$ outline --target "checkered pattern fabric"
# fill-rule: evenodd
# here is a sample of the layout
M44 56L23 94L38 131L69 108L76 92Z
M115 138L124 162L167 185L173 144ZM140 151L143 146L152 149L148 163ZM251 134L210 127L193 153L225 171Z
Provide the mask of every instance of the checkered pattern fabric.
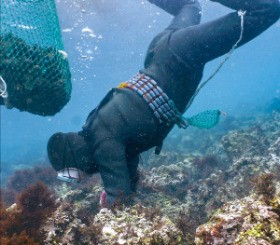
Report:
M149 106L160 123L165 123L168 125L176 124L182 128L186 128L188 125L184 119L182 115L176 108L173 101L169 99L169 98L157 84L153 79L146 75L139 73L127 82L121 84L119 87L126 88L130 89L137 92L141 96Z

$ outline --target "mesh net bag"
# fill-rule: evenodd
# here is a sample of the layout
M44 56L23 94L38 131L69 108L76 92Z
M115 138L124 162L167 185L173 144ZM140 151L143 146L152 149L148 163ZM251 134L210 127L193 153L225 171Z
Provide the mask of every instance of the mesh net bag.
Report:
M27 111L31 113L46 116L53 115L58 112L66 105L70 98L72 88L69 64L64 49L54 0L1 0L1 19L0 24L1 28L0 39L0 79L6 83L7 91L7 98L1 98L1 104L7 104L17 108L22 111Z

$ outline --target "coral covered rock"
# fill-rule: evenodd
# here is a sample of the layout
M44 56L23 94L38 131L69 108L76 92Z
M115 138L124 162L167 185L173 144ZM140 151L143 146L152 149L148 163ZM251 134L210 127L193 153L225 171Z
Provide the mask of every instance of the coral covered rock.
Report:
M127 208L119 207L113 210L103 209L100 210L99 203L99 197L102 190L101 186L97 185L91 189L80 189L72 190L65 184L56 189L61 198L61 203L59 207L42 228L47 235L44 244L52 244L56 242L63 244L74 244L78 241L81 244L105 244L167 244L174 244L175 245L184 244L181 231L176 228L175 224L157 209L150 207L145 208L143 205L136 204Z
M113 211L106 209L101 209L99 213L90 215L90 211L88 211L88 220L82 220L78 213L74 209L73 205L62 204L55 214L44 228L45 231L48 235L43 244L52 244L55 242L59 242L62 244L74 244L78 241L81 244L105 245L106 244L164 244L168 245L171 244L178 245L183 244L182 234L168 218L161 216L155 212L150 212L149 210L138 205L120 210Z
M227 244L244 245L250 245L261 244L265 245L272 244L280 244L280 197L271 199L269 204L257 199L257 196L253 196L246 197L242 199L227 203L213 215L209 222L197 228L195 243L198 245L212 244L221 245Z
M42 228L45 234L47 234L44 244L53 244L58 241L62 244L75 244L78 240L80 244L97 244L99 233L98 227L96 227L92 224L94 216L99 210L99 197L102 190L101 186L97 184L93 188L89 189L85 186L80 189L73 189L65 183L64 183L56 188L56 193L60 198L60 205L54 213L49 218Z
M182 185L186 185L186 181L187 183L192 173L192 168L190 160L186 158L184 161L177 162L177 163L166 166L165 165L157 167L152 168L148 173L145 172L143 177L142 180L142 185L149 188L167 193L174 195L177 189L178 191Z
M103 209L94 217L94 223L102 226L102 230L100 240L100 244L170 244L183 244L182 239L182 234L168 218L160 216L156 214L152 217L147 216L148 210L138 205L131 207L126 209L122 211L116 211L114 214L111 210Z

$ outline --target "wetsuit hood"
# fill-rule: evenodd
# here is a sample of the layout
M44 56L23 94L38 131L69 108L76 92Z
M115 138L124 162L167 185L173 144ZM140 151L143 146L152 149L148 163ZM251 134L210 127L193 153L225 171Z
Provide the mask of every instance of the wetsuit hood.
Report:
M56 171L59 171L65 168L73 167L85 172L88 174L91 174L97 171L97 166L93 162L90 152L89 148L84 139L84 138L77 133L72 132L68 133L63 133L60 132L53 134L50 138L48 142L47 149L49 159L51 164Z

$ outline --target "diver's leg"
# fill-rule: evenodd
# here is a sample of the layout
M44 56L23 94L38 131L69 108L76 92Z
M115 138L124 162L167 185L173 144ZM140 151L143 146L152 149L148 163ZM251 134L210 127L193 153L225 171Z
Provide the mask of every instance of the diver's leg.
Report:
M103 181L105 191L107 195L106 198L106 206L110 206L119 199L122 199L122 203L123 202L127 201L124 199L128 198L131 192L129 172L127 162L124 144L116 139L112 139L101 142L100 144L94 151L94 158L98 166L101 177Z
M140 156L139 154L135 156L127 156L127 160L129 173L130 181L131 190L134 192L136 192L138 181L139 179L138 172L137 172Z
M167 29L178 29L185 28L190 26L197 25L200 23L201 19L201 8L199 2L196 0L187 0L189 1L185 1L185 3L180 10L173 19L171 23L168 27Z
M186 3L192 2L195 0L147 0L151 3L154 4L168 13L174 16L177 15L182 8Z
M177 29L186 27L198 24L200 23L201 15L201 9L199 4L197 0L148 0L152 3L174 16L174 18L171 23L167 29Z
M197 65L202 65L209 61L214 59L228 52L238 40L241 32L241 18L238 14L238 12L234 12L210 22L178 30L174 32L170 39L170 49L175 53L183 60L194 67ZM249 1L237 0L218 0L223 4L238 10L239 8L246 12L244 19L244 30L242 39L238 46L241 46L254 38L264 31L278 20L280 13L279 0L251 0L249 4L245 4Z

